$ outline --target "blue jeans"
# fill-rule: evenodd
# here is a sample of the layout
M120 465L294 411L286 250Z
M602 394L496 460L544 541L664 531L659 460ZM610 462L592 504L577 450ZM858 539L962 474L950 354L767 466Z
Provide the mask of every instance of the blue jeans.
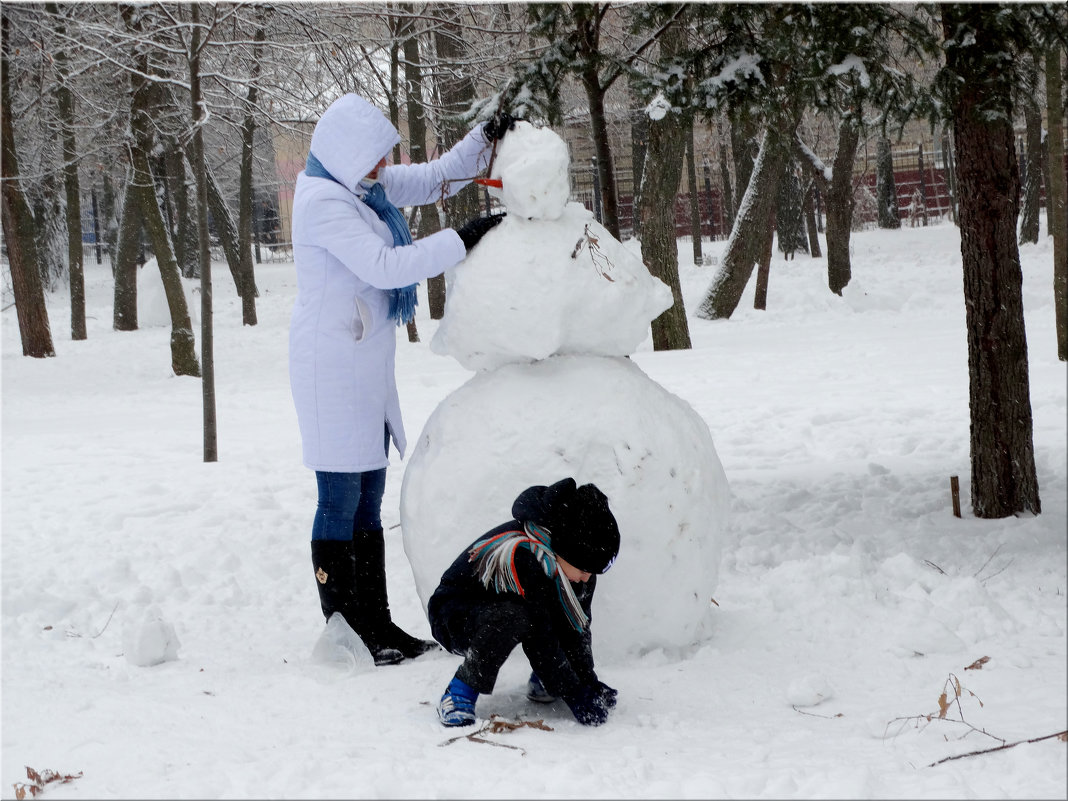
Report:
M331 540L346 541L352 539L354 531L382 529L381 510L386 478L386 467L378 470L359 473L345 473L316 471L318 490L318 503L312 527L312 540Z

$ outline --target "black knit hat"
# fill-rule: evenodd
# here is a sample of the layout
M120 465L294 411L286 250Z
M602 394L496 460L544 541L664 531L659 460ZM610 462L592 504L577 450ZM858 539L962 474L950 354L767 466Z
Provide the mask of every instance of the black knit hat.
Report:
M552 551L578 569L601 575L610 568L618 554L620 539L617 523L609 507L607 497L593 483L577 487L574 479L569 477L549 486L530 487L519 496L513 505L513 514L518 521L531 522L549 529Z

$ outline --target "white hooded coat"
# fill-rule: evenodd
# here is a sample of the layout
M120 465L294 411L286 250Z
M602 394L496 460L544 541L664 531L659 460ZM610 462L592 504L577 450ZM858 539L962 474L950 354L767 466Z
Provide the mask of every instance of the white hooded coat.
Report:
M397 248L389 228L360 198L365 191L359 184L400 139L398 132L378 109L351 93L333 103L316 124L309 149L338 182L299 173L293 204L293 240L298 292L291 319L289 361L291 388L302 438L304 465L316 471L361 472L383 468L388 464L385 435L387 428L402 458L406 445L395 378L396 320L388 318L389 291L437 275L460 262L467 254L462 239L450 228ZM479 125L447 153L430 163L386 166L377 175L390 201L397 207L428 204L459 191L469 180L488 166L490 144Z

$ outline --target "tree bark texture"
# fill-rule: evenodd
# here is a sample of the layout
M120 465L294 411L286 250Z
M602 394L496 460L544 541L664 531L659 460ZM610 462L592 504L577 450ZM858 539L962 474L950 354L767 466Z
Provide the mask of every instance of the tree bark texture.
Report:
M459 122L459 115L471 106L476 97L475 85L469 74L459 66L466 60L469 49L459 23L460 11L455 7L441 6L443 21L435 28L434 39L438 58L443 70L437 81L444 115L439 125L439 137L445 150L450 149L469 132ZM480 214L478 187L472 183L445 200L443 206L447 225L456 228ZM446 284L444 274L427 280L428 305L432 320L443 317L446 298Z
M833 293L840 295L851 279L851 266L849 249L854 205L853 186L853 168L859 143L859 126L849 118L843 120L839 128L838 144L833 164L832 178L826 189L826 225L828 284Z
M947 67L959 80L951 109L957 152L957 174L960 197L960 221L969 369L971 479L972 509L978 518L1001 518L1017 513L1040 513L1039 490L1035 466L1027 352L1022 299L1022 276L1016 234L1020 190L1010 101L1003 83L988 80L989 69L975 47L947 47ZM1000 35L995 22L998 6L944 5L941 16L946 39L960 41L969 34L989 48L998 48Z
M634 237L640 240L642 236L641 227L641 202L648 145L648 139L649 119L643 108L644 104L641 100L632 83L628 89L632 104L636 111L632 112L630 135L633 194L633 206L634 210L632 228Z
M411 23L407 23L403 31L404 38L402 46L408 120L409 155L413 163L425 163L429 161L427 138L428 131L423 101L422 57L420 52L419 41ZM443 276L438 276L441 280L432 285L427 280L427 293L431 319L441 319L444 313L445 297ZM436 204L431 203L420 207L420 223L416 238L421 238L441 229ZM412 338L413 329L409 328L409 341L418 341L418 333ZM440 195L444 198L444 186Z
M700 212L695 157L694 125L691 119L686 139L686 164L689 192L689 202L691 233L693 252L694 264L699 266L703 263L701 217Z
M53 57L59 80L56 90L57 108L62 144L64 185L66 205L68 256L68 271L71 313L71 339L77 341L86 339L85 295L78 160L74 115L75 105L74 96L67 82L69 73L65 48L58 48ZM65 36L65 24L56 3L48 3L45 8L56 22L56 29L61 41Z
M12 106L8 52L10 45L10 22L7 14L0 11L0 36L3 40L0 44L0 160L2 164L2 193L0 197L2 225L7 250L23 354L35 358L51 357L55 355L45 301L34 232L34 223L28 203L19 185L19 172L12 120Z
M730 135L735 177L734 197L743 197L746 191L753 172L759 149L758 133L751 119L746 115L732 114ZM741 201L738 201L738 207L734 209L735 218L740 212Z
M218 461L217 440L217 425L213 345L213 306L211 260L208 221L208 185L203 133L206 116L201 90L199 9L195 3L190 6L193 28L189 62L191 115L193 123L193 134L190 142L193 153L192 167L196 185L196 202L199 238L198 249L201 272L201 332L204 369L202 384L203 459L205 463Z
M142 227L141 216L137 201L134 182L132 176L125 189L117 242L113 263L114 289L113 314L113 329L117 331L132 331L138 329L137 300L137 273Z
M674 202L679 189L686 148L687 132L693 129L689 120L680 120L674 113L670 113L660 120L650 120L646 159L648 166L643 184L641 213L642 227L641 251L643 260L652 274L671 288L673 305L652 321L652 336L654 350L690 349L691 343L679 278L677 242L675 227ZM664 39L667 46L674 40Z
M754 298L754 310L766 310L769 283L770 279L770 266L772 257L775 229L776 211L773 207L764 241L763 249L758 267Z
M1051 212L1052 224L1049 229L1053 239L1054 269L1054 291L1058 356L1061 361L1068 361L1068 182L1066 178L1064 136L1065 113L1061 47L1053 47L1048 51L1045 64L1047 105L1049 178L1047 190L1047 203Z
M175 218L172 226L175 253L181 274L187 278L199 278L198 243L198 234L196 226L196 213L190 201L190 194L187 179L186 159L182 148L176 138L170 138L165 145L164 161L166 170L166 183Z
M729 231L733 228L735 217L734 193L732 189L726 146L721 137L719 149L719 169L721 178L722 196L722 206L724 215L725 230Z
M877 183L876 192L878 208L878 227L886 229L899 229L901 225L898 206L891 145L890 140L883 136L878 139L876 163L877 175Z
M147 78L150 73L147 57L142 54L139 58L139 70L130 72L131 101L129 150L132 169L127 195L128 201L132 201L152 244L167 301L171 319L171 346L172 368L176 375L200 376L200 370L195 347L195 341L181 278L170 237L155 192L155 185L148 156L153 147L152 125L153 101L158 95L154 86ZM135 16L138 12L129 6L122 6L122 12L130 32L136 32L137 26ZM133 208L128 204L124 209L124 218ZM134 277L134 301L136 305L136 277Z
M806 186L804 194L804 212L806 225L808 236L808 252L812 258L819 258L823 255L819 240L819 232L817 224L814 206L813 196L816 190L814 181L810 180Z
M246 100L241 139L242 146L239 185L238 241L240 282L237 287L242 303L242 325L257 325L256 301L257 291L253 259L253 192L252 179L255 127L254 110L257 104L261 54L266 36L264 28L258 28L255 34L250 82Z
M697 315L703 319L728 319L735 311L755 266L762 258L768 222L777 197L778 187L789 159L788 145L777 131L769 128L764 134L748 184L739 206L738 214L724 253L723 262L699 306Z
M1025 151L1024 158L1025 174L1023 182L1022 205L1020 220L1019 243L1037 243L1039 239L1040 217L1039 209L1043 170L1042 141L1042 122L1040 108L1033 92L1022 93L1021 103L1025 121ZM1031 74L1032 86L1037 87L1037 68L1029 63L1028 70Z
M600 86L596 68L591 65L580 77L585 88L589 107L594 149L597 160L597 170L601 189L602 211L602 223L614 238L620 239L620 232L618 210L618 192L604 103L604 92Z

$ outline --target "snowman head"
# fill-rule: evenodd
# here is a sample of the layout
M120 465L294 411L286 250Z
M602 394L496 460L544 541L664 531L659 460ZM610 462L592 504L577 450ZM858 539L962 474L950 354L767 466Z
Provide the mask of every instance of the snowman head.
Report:
M527 122L521 121L500 141L490 178L500 179L502 188L491 188L489 193L501 201L511 215L534 220L556 220L562 215L570 194L568 147L561 137L547 128L538 128Z

